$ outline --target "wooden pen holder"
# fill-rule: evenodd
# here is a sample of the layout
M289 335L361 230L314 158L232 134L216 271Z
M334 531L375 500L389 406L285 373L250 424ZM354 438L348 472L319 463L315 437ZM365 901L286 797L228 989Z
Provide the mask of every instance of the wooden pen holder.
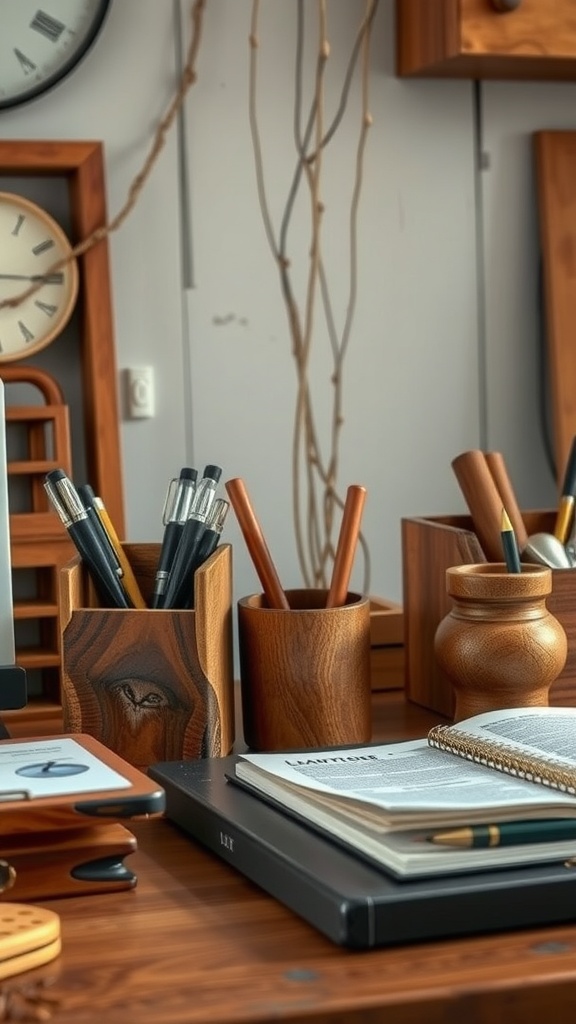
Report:
M405 641L405 686L408 699L446 716L454 717L455 701L452 684L437 663L434 650L434 638L439 624L450 611L451 601L446 588L446 570L450 567L487 561L469 515L402 519L403 600ZM550 688L549 703L555 705L576 705L576 569L552 569L552 592L546 600L547 607L563 627L567 635L568 651L565 666ZM553 532L557 512L551 510L522 512L522 517L529 535L539 532Z
M370 676L370 601L358 594L349 593L343 606L326 608L327 591L319 588L286 591L289 609L268 608L262 593L240 598L238 605L238 632L244 737L251 751L263 751L316 748L368 743L371 739L372 719Z
M111 609L102 608L78 555L60 572L60 625L62 636L62 695L64 731L90 733L129 762L143 770L155 762L227 755L234 743L234 697L232 639L232 565L231 546L223 543L194 574L194 610ZM160 544L123 544L145 601L149 604L160 550Z

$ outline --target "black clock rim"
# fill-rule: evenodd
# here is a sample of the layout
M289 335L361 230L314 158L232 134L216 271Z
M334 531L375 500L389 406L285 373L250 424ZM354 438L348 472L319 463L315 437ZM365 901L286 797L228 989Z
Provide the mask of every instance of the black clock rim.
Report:
M111 6L112 0L98 0L98 5L93 16L93 20L89 30L81 46L71 55L67 61L50 76L43 81L21 93L17 96L0 99L0 110L13 108L29 102L50 91L72 72L81 62L92 47L103 26L105 20Z

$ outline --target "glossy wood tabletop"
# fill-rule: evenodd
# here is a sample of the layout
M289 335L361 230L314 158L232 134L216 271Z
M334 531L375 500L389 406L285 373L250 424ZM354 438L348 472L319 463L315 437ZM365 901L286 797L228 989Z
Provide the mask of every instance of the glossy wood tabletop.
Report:
M54 963L1 984L0 1021L17 1019L15 1011L25 1009L24 1020L49 1020L59 1024L257 1024L282 1021L286 1024L448 1024L513 1024L573 1020L576 1004L576 927L559 927L361 952L342 950L214 856L200 848L164 819L134 825L140 849L129 860L139 879L135 890L57 900L44 904L60 913L63 932L63 953ZM377 733L393 739L421 735L437 718L404 705L399 697L389 694L375 698Z

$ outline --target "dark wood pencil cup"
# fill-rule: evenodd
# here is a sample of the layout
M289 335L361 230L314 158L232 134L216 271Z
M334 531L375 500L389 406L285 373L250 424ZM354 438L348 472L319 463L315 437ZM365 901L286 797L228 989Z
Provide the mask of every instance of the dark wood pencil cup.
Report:
M78 556L65 566L60 572L60 624L62 635L62 699L65 731L89 733L141 770L158 761L228 755L234 742L234 703L232 636L232 562L230 545L222 544L194 575L195 610L110 609L101 607ZM124 548L146 602L150 601L160 544L124 544Z

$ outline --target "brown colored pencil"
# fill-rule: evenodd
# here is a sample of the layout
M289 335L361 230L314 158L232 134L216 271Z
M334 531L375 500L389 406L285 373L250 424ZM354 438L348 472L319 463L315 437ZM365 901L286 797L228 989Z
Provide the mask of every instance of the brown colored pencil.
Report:
M345 603L357 544L360 531L360 526L366 495L366 489L359 485L349 485L347 492L336 550L331 583L326 604L327 608L339 607Z
M289 609L289 604L281 584L270 553L244 483L241 478L234 478L224 484L261 584L269 607L277 609Z

